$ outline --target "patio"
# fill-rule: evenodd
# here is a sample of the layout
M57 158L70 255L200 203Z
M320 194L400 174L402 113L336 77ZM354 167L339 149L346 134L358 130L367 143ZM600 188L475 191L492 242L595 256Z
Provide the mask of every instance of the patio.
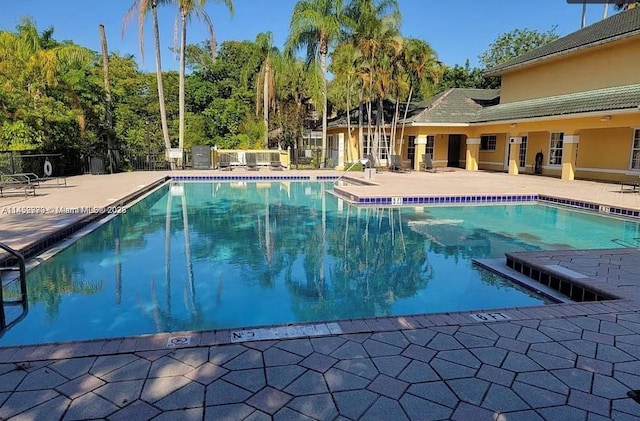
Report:
M0 419L74 419L315 420L446 420L631 420L640 418L640 405L625 394L640 387L640 303L635 292L639 286L637 249L628 249L617 261L605 250L590 252L587 266L571 256L530 256L541 264L553 264L620 290L624 299L486 311L341 321L317 327L325 335L248 341L244 338L265 333L259 329L248 331L179 332L118 339L35 346L0 348ZM375 186L345 186L349 192L360 197L468 194L541 194L640 210L640 194L620 193L620 185L578 181L568 182L545 177L457 171L440 173L376 174ZM36 209L116 206L120 200L170 173L131 173L108 176L83 176L68 178L69 187L45 189L37 197L0 198L0 239L18 250L87 215L58 213L32 214L4 209ZM316 175L320 172L290 171L278 175ZM192 171L189 175L222 175L217 171ZM276 328L265 331L274 335L288 335L290 331ZM244 170L233 170L233 175L245 174ZM362 173L348 173L361 179Z

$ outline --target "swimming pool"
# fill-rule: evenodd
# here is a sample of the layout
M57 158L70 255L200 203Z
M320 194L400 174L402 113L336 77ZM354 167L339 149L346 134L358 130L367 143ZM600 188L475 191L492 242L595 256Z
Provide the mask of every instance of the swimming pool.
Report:
M472 264L472 258L502 257L506 251L558 248L588 248L619 247L640 237L637 222L601 217L543 205L507 205L456 207L357 208L327 193L332 184L311 182L237 182L225 183L169 183L127 210L126 214L116 216L28 273L30 310L25 318L0 338L0 346L113 337L172 331L218 329L287 323L537 305L549 301ZM7 298L16 292L14 285L4 289Z

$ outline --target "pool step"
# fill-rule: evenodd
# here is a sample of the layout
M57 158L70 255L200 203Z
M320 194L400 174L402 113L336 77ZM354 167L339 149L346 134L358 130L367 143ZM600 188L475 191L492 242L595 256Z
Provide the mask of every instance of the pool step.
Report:
M548 298L559 303L569 303L573 301L556 290L536 282L529 277L507 266L504 259L473 259L473 263L488 270L504 277L513 282Z
M551 289L559 292L576 302L589 302L616 299L617 297L591 285L594 282L587 276L563 267L559 265L541 265L526 261L511 253L506 253L506 266Z

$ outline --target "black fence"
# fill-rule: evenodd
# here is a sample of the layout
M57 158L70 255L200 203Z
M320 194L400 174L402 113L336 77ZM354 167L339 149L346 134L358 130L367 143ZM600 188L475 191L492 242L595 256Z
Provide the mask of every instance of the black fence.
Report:
M52 177L74 175L81 172L80 157L72 152L65 154L52 152L28 151L0 151L0 173L10 174L25 173L31 173L35 174L39 177Z

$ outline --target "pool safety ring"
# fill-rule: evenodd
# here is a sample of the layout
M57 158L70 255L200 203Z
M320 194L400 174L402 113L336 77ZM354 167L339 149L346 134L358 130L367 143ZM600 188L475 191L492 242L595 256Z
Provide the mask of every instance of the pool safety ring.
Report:
M44 164L44 166L43 171L45 176L48 177L52 175L52 170L53 170L51 162L46 157Z

